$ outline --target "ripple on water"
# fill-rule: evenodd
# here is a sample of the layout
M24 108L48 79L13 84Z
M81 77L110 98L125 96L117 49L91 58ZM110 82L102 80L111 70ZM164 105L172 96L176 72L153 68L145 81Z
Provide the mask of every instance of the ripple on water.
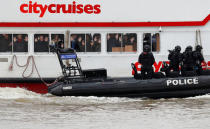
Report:
M38 94L19 88L0 88L0 115L1 127L10 129L20 125L20 123L24 123L21 128L41 128L52 129L61 127L65 129L74 128L74 129L81 128L87 128L96 129L103 128L126 129L130 128L135 129L158 129L156 128L169 129L196 128L202 129L210 126L209 120L210 118L210 95L199 96L181 99L156 99L158 100L135 98L137 99L125 98L92 97L59 97L48 94L44 95Z

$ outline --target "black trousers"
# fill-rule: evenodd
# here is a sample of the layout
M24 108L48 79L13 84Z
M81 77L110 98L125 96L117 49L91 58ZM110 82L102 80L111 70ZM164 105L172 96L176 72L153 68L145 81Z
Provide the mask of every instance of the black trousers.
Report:
M173 69L171 70L175 71L179 71L179 64L170 64L169 66L169 70Z
M152 66L150 67L142 67L141 70L141 74L143 79L152 79L153 74L154 72Z
M193 71L194 69L194 65L190 64L184 64L183 67L183 71Z

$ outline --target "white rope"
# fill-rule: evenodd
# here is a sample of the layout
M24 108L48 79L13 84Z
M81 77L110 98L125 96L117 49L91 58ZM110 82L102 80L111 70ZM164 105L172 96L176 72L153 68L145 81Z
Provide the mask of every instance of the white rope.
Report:
M13 55L9 68L10 72L11 71L13 70L14 60L18 67L25 67L23 72L22 75L23 78L30 78L34 72L34 68L35 69L38 76L43 83L47 86L51 86L51 85L56 83L63 77L61 76L56 79L55 80L53 83L46 83L41 76L36 65L35 60L33 56L28 56L27 61L25 65L21 65L18 63L17 56L15 55ZM25 72L26 72L29 66L30 62L31 60L32 65L32 69L29 75L25 76Z

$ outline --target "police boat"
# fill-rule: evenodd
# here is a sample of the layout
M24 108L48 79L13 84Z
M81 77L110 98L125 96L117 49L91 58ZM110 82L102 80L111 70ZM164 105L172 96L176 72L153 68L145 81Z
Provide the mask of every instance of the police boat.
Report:
M142 79L141 75L138 73L134 64L131 65L135 73L133 78L108 78L106 69L96 69L82 70L76 52L72 49L68 49L61 49L57 50L57 54L62 70L64 76L57 82L48 87L48 92L54 95L59 96L87 96L110 97L135 97L158 98L176 98L191 97L210 93L210 76L209 72L203 72L203 75L197 76L190 71L185 77L179 75L179 73L167 71L167 65L165 62L162 71L165 72L154 73L154 74L152 79Z

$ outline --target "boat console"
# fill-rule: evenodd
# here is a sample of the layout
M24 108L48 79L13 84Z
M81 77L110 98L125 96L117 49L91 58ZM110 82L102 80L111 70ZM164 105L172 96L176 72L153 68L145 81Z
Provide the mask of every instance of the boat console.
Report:
M68 48L64 49L57 49L57 54L62 71L65 80L69 80L71 81L77 79L87 80L94 79L106 79L107 77L107 70L103 68L99 69L94 69L82 70L81 66L76 53L74 49Z
M68 48L66 49L59 49L57 50L57 54L59 61L62 71L62 72L65 78L66 77L70 78L73 77L79 77L83 78L84 77L82 71L81 67L74 49ZM73 60L72 61L72 62L75 62L70 64L69 60Z

